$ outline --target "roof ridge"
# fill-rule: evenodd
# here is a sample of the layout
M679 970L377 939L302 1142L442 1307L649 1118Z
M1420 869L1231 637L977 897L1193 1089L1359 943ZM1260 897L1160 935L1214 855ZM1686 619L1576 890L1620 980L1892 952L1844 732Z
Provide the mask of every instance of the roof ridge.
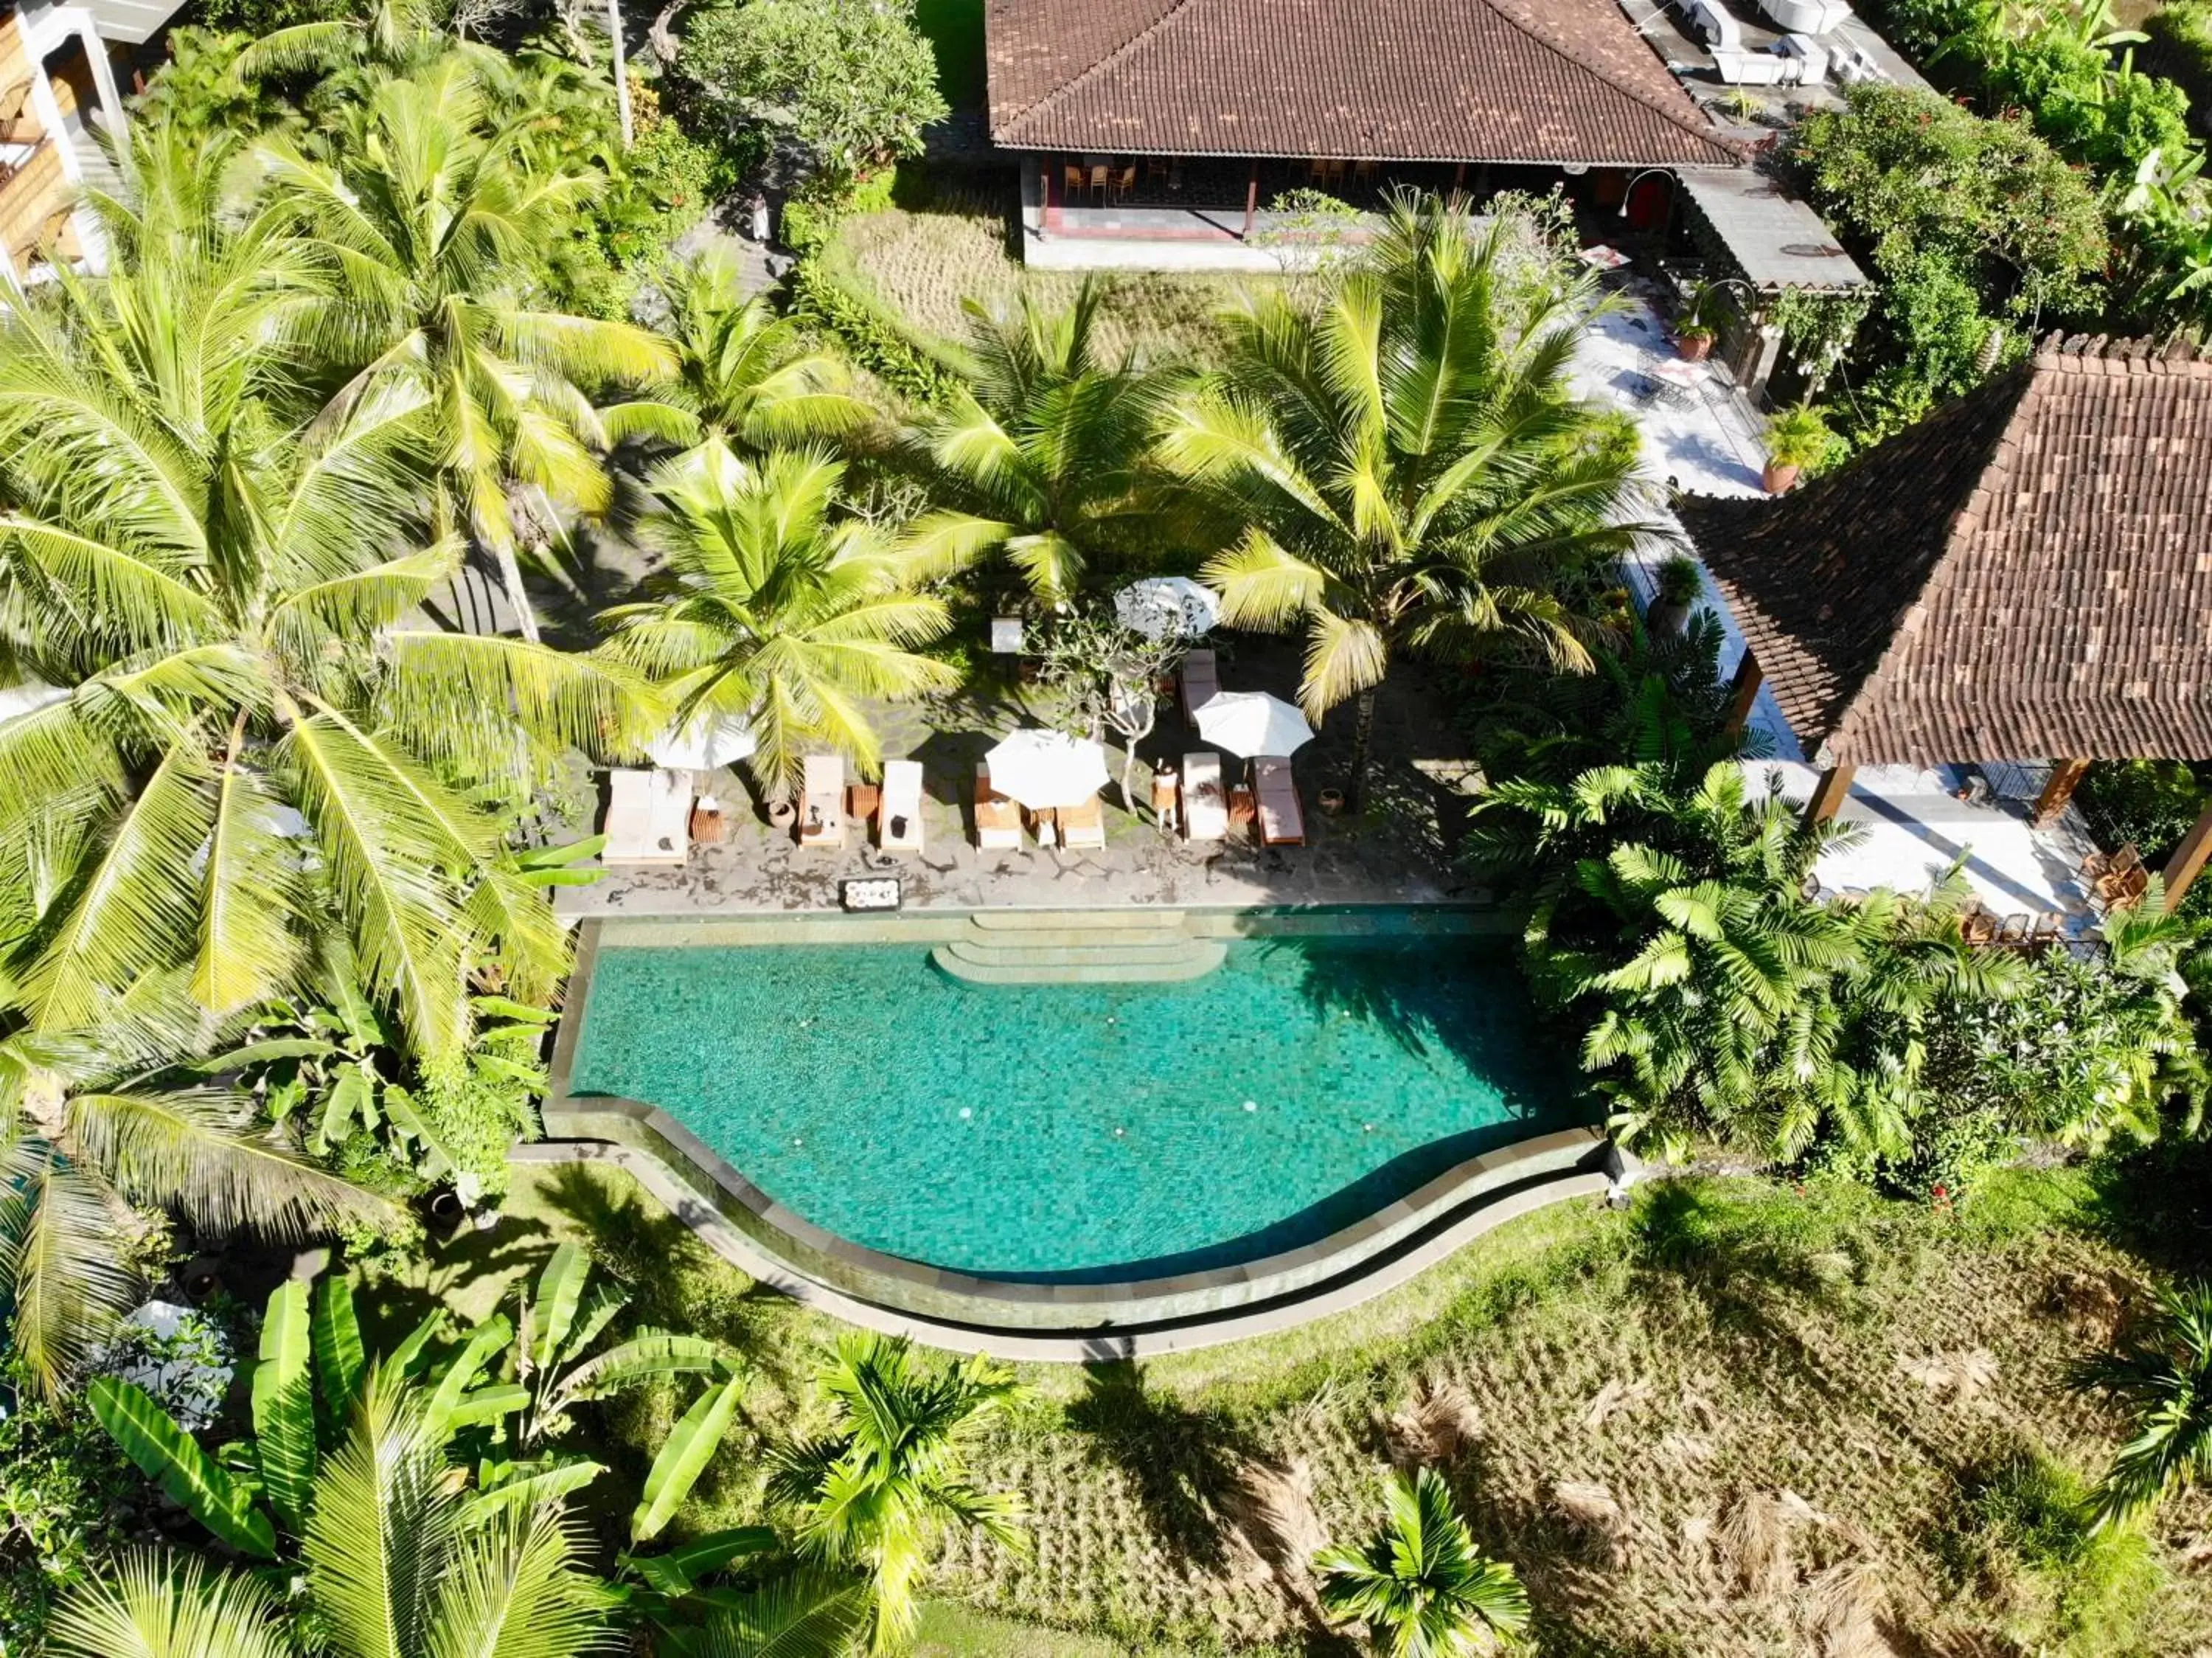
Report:
M1178 15L1194 6L1208 3L1208 0L1170 0L1166 9L1150 23L1134 33L1111 52L1094 60L1074 76L1060 83L1009 118L1011 122L1024 120L1042 110L1113 65Z
M1623 94L1682 131L1711 145L1723 155L1737 154L1732 143L1708 122L1693 122L1663 101L1645 96L1642 89L1622 82L1600 72L1595 67L1559 47L1510 7L1515 0L1480 0L1512 27L1570 66L1615 91ZM1632 31L1641 49L1650 51L1649 39L1638 29ZM1702 110L1684 93L1684 101L1702 117ZM1737 155L1737 164L1741 165L1742 156Z
M1978 527L1991 497L1988 480L2001 468L2008 478L2017 446L2013 435L2038 393L2040 357L2027 359L2006 374L1985 381L1940 412L1957 416L1980 394L2010 398L2011 408L1990 441L1966 499L1952 510L1940 550L1906 600L1899 604L1889 638L1879 657L1838 710L1823 747L1832 747L1846 738L1861 709L1878 686L1886 686L1890 672L1916 643L1924 623L1931 597L1952 564L1962 536ZM1883 446L1877 443L1863 459L1871 461Z

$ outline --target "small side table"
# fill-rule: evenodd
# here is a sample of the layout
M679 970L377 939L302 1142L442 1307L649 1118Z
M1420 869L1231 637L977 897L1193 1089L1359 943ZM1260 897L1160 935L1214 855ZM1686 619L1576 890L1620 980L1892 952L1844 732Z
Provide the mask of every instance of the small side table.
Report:
M857 783L848 787L848 816L865 825L873 820L880 806L880 791L878 786L872 783Z
M729 833L728 820L720 806L713 801L702 799L693 809L690 824L690 833L693 842L702 844L721 844L727 840Z
M1239 785L1230 789L1227 814L1231 830L1249 830L1256 821L1256 800L1253 790L1249 787Z

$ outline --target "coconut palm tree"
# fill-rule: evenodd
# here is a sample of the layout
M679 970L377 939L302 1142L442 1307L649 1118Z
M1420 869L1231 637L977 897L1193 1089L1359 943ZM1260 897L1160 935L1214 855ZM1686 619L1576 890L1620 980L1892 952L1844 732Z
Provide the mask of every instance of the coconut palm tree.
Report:
M254 1099L211 1082L188 1058L201 1033L184 986L151 975L112 1003L100 1028L42 1038L21 1032L0 1039L0 1177L9 1195L0 1207L0 1268L12 1306L11 1348L48 1394L66 1386L145 1288L131 1261L149 1209L181 1215L204 1239L243 1230L287 1241L346 1223L372 1224L392 1217L384 1201L309 1163L284 1136L265 1125Z
M588 170L538 165L542 149L524 129L502 125L472 57L451 52L410 76L385 79L305 149L283 136L261 145L276 203L333 275L318 314L301 326L302 335L352 375L330 411L336 419L373 394L392 388L428 405L439 479L457 516L497 561L519 627L534 643L538 625L522 586L512 489L532 491L561 508L592 515L608 507L611 489L599 457L610 439L586 391L603 383L651 381L674 370L674 354L659 337L630 325L535 308L527 297L562 228L601 180Z
M1565 376L1589 299L1585 283L1565 277L1532 286L1510 272L1513 227L1506 220L1479 233L1462 210L1401 195L1377 247L1309 315L1278 293L1231 317L1229 363L1175 409L1160 439L1163 460L1245 527L1240 540L1205 565L1230 625L1272 631L1303 628L1308 639L1300 698L1314 720L1350 698L1357 704L1352 792L1365 789L1376 687L1401 649L1466 652L1510 643L1572 671L1587 671L1586 624L1561 597L1563 582L1662 533L1633 516L1645 501L1631 442L1573 398Z
M1389 1518L1384 1527L1364 1545L1337 1545L1316 1557L1321 1602L1333 1615L1367 1624L1379 1649L1400 1658L1444 1658L1485 1650L1526 1628L1529 1610L1527 1596L1510 1565L1480 1555L1443 1478L1425 1466L1413 1478L1394 1473L1387 1491Z
M666 546L672 571L661 594L605 613L608 657L657 680L679 722L702 716L749 720L758 747L747 763L764 789L781 796L794 784L809 747L832 747L872 772L881 750L863 704L866 698L896 698L956 686L958 674L948 665L914 653L950 625L944 601L915 589L922 561L864 520L833 516L844 472L841 463L819 452L774 451L757 461L744 460L716 438L662 466L654 480L666 512L647 529Z
M991 552L1004 552L1038 597L1056 602L1072 597L1091 561L1157 516L1161 501L1145 477L1152 441L1177 375L1139 368L1130 355L1114 363L1104 360L1095 336L1104 289L1087 277L1072 305L1049 312L1025 289L1011 309L966 300L973 383L959 387L939 416L915 434L914 442L938 485L956 504L921 518L912 530L915 544L945 569L961 568Z
M2094 1492L2093 1504L2099 1526L2125 1522L2199 1481L2212 1479L2212 1282L2162 1287L2158 1295L2158 1315L2123 1350L2086 1361L2075 1372L2076 1384L2120 1399L2133 1417L2134 1437L2120 1449Z
M980 1529L1008 1548L1025 1548L1018 1499L1011 1493L979 1491L969 1481L963 1452L985 1419L1020 1392L1010 1372L981 1356L940 1368L922 1363L903 1339L855 1332L842 1338L817 1384L835 1413L831 1432L820 1439L788 1445L776 1454L769 1480L770 1493L800 1511L796 1542L802 1553L830 1564L862 1569L872 1576L876 1597L872 1647L878 1653L902 1644L913 1631L920 1581L942 1534L953 1527Z
M117 263L97 286L66 275L0 322L0 441L8 485L0 521L0 634L23 682L0 729L0 1002L40 1038L95 1027L116 999L150 975L179 969L210 1019L245 1009L297 983L317 936L338 932L408 1047L433 1064L459 1054L471 1030L470 972L496 954L522 997L549 993L567 955L537 876L506 848L506 822L478 800L574 746L596 751L646 718L634 675L519 640L456 637L410 619L458 564L459 547L424 522L420 506L432 473L429 388L410 377L380 378L319 415L300 409L290 331L313 299L314 259L266 215L234 231L210 215L221 157L167 143L155 133L137 158L146 199L135 211L101 203Z
M874 414L838 358L809 349L795 322L777 317L762 296L745 296L735 259L712 250L675 271L666 290L672 314L667 332L676 345L678 368L672 381L643 399L603 411L605 430L617 440L633 435L657 436L688 448L713 437L744 452L837 437L867 424Z
M558 1658L611 1649L605 1588L577 1565L581 1533L557 1503L484 1508L448 1463L418 1393L372 1369L341 1442L319 1465L295 1570L307 1618L280 1631L270 1624L275 1597L253 1578L142 1553L71 1594L58 1614L50 1643L62 1657L267 1658L312 1650L344 1658L436 1658L463 1652Z

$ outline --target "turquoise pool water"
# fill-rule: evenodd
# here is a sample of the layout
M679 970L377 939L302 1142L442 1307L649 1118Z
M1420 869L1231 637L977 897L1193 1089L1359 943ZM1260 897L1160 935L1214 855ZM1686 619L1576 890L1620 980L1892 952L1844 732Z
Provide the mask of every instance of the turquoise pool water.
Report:
M608 947L598 954L568 1091L634 1099L665 1109L775 1200L823 1228L886 1253L978 1274L1049 1279L1141 1277L1259 1258L1340 1230L1490 1145L1571 1121L1559 1056L1540 1051L1506 942L1479 937L1322 937L1237 941L1223 968L1196 982L1171 985L976 987L943 974L920 946Z

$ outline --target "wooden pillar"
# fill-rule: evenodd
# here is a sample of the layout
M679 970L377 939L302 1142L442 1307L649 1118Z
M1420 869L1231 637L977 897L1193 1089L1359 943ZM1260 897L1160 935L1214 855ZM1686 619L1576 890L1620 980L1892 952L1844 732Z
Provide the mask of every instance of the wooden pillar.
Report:
M2090 763L2085 757L2056 759L2049 779L2035 803L2032 815L2032 824L2037 827L2045 827L2054 822L2062 814Z
M1849 794L1855 770L1853 765L1830 766L1823 774L1806 808L1804 821L1808 826L1832 820Z
M2168 861L2163 873L2167 911L2174 909L2204 866L2209 852L2212 852L2212 807L2208 807L2177 847Z
M1753 652L1747 649L1740 661L1730 686L1730 698L1723 730L1729 735L1739 736L1742 734L1763 683L1763 672Z
M1248 182L1248 192L1241 239L1249 241L1253 235L1255 221L1259 181L1259 161L1255 156L1250 163Z

